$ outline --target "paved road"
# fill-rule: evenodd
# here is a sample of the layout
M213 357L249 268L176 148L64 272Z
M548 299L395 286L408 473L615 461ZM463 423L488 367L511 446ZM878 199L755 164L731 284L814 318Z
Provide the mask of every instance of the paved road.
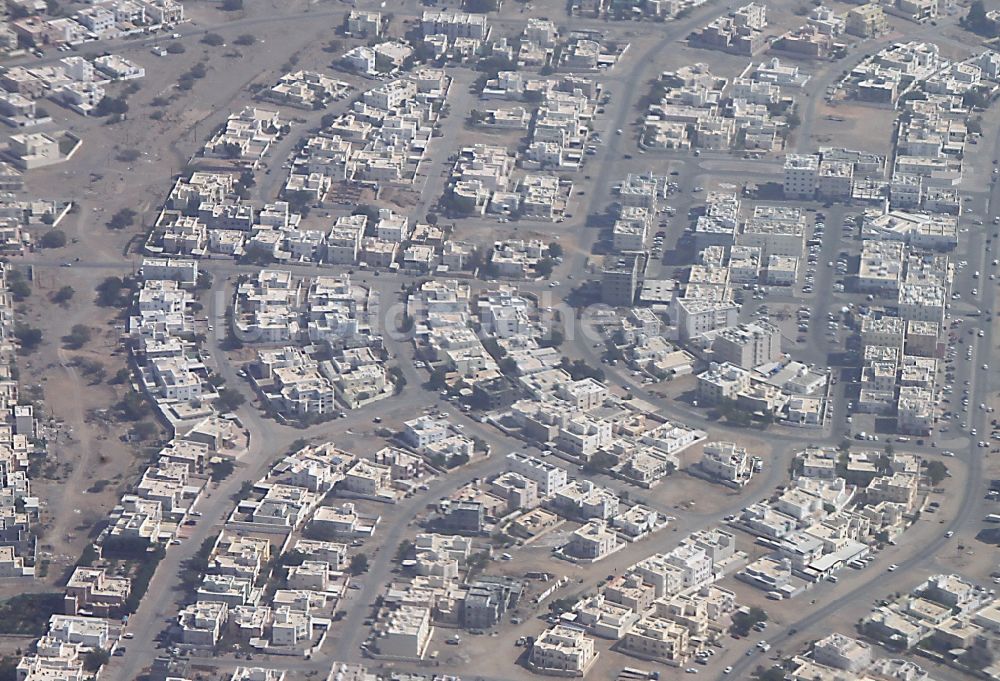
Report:
M259 478L276 457L296 438L314 436L334 439L347 429L367 427L371 414L353 413L345 420L301 430L264 420L254 407L249 404L239 412L251 435L251 450L233 476L212 491L201 507L203 517L182 546L171 547L153 579L149 592L128 626L134 636L124 657L113 659L106 672L115 678L132 680L156 653L153 639L185 597L175 589L181 568L206 538L214 537L232 506L231 496L245 482ZM343 632L314 663L319 670L331 659L361 659L359 644L365 633L362 621L368 608L390 577L393 551L408 530L411 519L423 505L450 493L474 477L485 477L502 469L502 450L432 484L427 492L398 505L378 536L382 548L374 555L356 603L341 626ZM616 176L616 164L609 161L619 158L626 143L630 150L633 137L613 135L615 129L628 127L634 97L645 84L646 72L653 60L640 57L640 66L612 79L616 91L615 104L608 119L607 144L595 161L598 167L586 214L593 214L607 202L607 190ZM344 15L343 7L304 14L250 17L214 27L180 29L186 42L210 31L229 33L276 22L311 22ZM392 354L400 360L409 384L403 396L393 401L391 410L416 412L427 403L427 395L417 387L421 375L411 365L412 351L406 342L388 341ZM891 578L886 573L794 623L777 640L821 622L845 603L869 597L872 589L887 586ZM620 371L610 372L617 384L631 386L632 392L684 420L723 433L726 429L706 420L697 412L657 398ZM667 25L660 41L648 54L667 49L671 43L708 18L739 4L733 1L722 7L712 5L680 23ZM217 275L211 303L216 320L222 315L218 302L227 300L226 275L255 270L230 263L214 263L205 267ZM219 348L220 334L208 341L208 349L227 384L248 392ZM959 512L947 527L959 531L967 529L979 495L972 493L965 495ZM788 459L796 446L816 438L775 433L772 439L779 443L780 460ZM904 569L917 566L945 545L943 538L922 547L899 566ZM385 276L369 279L386 300L393 300L401 278ZM970 466L970 479L981 483L981 453L972 445L964 454ZM990 376L972 372L974 404L985 400ZM75 266L113 271L126 269L120 262L81 262ZM162 38L120 42L123 49L145 49ZM809 101L800 140L808 140L815 102ZM766 487L770 488L783 477L784 466L770 465ZM643 547L648 550L664 550L677 540L666 535ZM562 272L582 271L583 253L567 259ZM469 421L468 427L474 432L502 444L507 440ZM976 341L979 352L988 357L993 335L989 328L985 337ZM589 344L576 343L574 348L583 358L598 359ZM702 160L702 167L716 174L741 172L714 167L715 160ZM986 416L978 411L973 418L984 431ZM438 192L439 180L434 179L425 201ZM37 259L37 266L55 267L61 263ZM739 504L716 515L723 516L748 503L741 499ZM293 270L315 274L316 268L304 265ZM27 61L31 63L55 62L58 57ZM114 42L100 44L101 49L114 49ZM996 188L990 198L995 207L997 197ZM839 225L830 220L830 229L839 230ZM698 519L706 521L719 519L706 516ZM432 179L437 168L431 167Z
M906 575L932 562L945 546L952 542L972 540L981 524L980 519L984 511L983 497L986 485L983 473L983 458L989 450L978 447L975 437L970 437L965 448L954 450L968 467L968 488L962 493L958 511L945 525L939 527L940 533L935 540L916 546L911 546L902 541L898 555L905 555L905 559L897 559L898 569L894 572L883 571L853 590L837 594L837 598L809 612L798 620L788 623L783 630L770 635L768 641L776 648L786 647L792 639L816 628L837 612L899 590L899 582ZM990 358L994 342L993 323L981 322L984 337L966 336L976 349L972 362L959 361L954 385L961 386L965 379L970 380L970 424L984 439L989 431L989 414L977 408L978 403L988 401L992 385L996 384L998 367L983 371L979 366ZM971 273L976 270L981 271L980 287L991 286L986 273L998 269L991 266L990 255L985 249L985 235L995 228L989 227L985 230L970 231L961 251L970 263L956 278L954 289L969 289L974 285ZM743 678L762 661L758 656L740 657L728 678ZM1000 212L1000 185L993 183L983 214L993 216ZM984 314L977 320L985 320L987 313L992 316L998 312L994 295L976 298L976 307ZM1000 157L1000 135L996 140L994 158ZM953 539L945 538L944 533L950 531L956 533ZM879 562L869 569L878 569L886 567ZM814 631L817 636L826 632Z

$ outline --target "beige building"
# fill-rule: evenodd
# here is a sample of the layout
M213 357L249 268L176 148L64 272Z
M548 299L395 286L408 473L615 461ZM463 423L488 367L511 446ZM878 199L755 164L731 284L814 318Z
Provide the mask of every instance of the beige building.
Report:
M847 13L846 26L846 32L853 35L864 38L869 38L878 36L888 32L889 28L885 14L881 6L875 3L869 3L852 9Z
M530 653L530 665L538 671L555 673L568 676L584 676L598 657L593 641L583 631L558 624L544 633L535 642Z
M623 637L622 644L626 651L641 658L653 660L675 666L680 666L688 659L689 629L674 621L663 617L650 616L642 619Z

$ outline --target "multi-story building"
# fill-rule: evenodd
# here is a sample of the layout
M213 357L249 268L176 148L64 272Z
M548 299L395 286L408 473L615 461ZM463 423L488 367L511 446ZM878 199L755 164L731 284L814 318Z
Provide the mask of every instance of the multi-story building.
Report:
M633 304L640 275L640 256L630 255L625 255L606 262L602 273L601 284L601 296L604 303L614 306L629 306Z
M765 322L750 322L722 330L716 337L712 346L713 355L716 361L728 363L747 369L778 360L781 356L781 333L779 328Z
M564 674L568 676L584 676L597 658L598 653L595 649L594 642L581 630L562 625L558 625L543 633L533 644L530 656L530 663L535 669Z
M872 2L848 10L846 21L846 32L853 35L864 38L869 38L878 36L888 32L889 26L882 5Z

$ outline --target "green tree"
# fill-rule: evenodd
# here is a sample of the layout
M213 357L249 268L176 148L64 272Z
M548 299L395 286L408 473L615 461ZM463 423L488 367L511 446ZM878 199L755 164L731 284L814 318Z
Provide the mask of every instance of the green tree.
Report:
M448 388L448 385L445 380L448 373L448 370L443 366L438 366L433 369L427 383L429 389L436 390L442 390Z
M218 402L223 409L230 412L234 411L245 403L245 397L237 390L229 388L225 388L219 391L219 397Z
M14 329L14 335L20 344L23 351L30 351L34 349L42 342L43 334L40 330L23 323L17 323Z
M243 0L223 0L221 7L222 11L239 11L244 8L244 4Z
M52 295L51 301L57 304L62 304L67 302L73 298L75 291L72 286L67 285L62 287Z
M395 558L397 562L401 562L409 557L414 547L413 542L407 539L404 539L397 548Z
M550 277L554 269L555 261L550 257L545 257L538 261L535 266L535 270L538 275L545 278Z
M784 671L779 667L773 667L769 669L760 671L754 677L759 681L784 681L786 677Z
M358 575L363 574L368 571L369 565L369 560L366 554L361 553L353 556L352 557L349 564L349 572L353 575Z
M251 34L242 34L233 41L237 45L244 46L248 46L252 45L256 43L256 37Z
M205 34L200 42L210 46L217 47L225 44L225 39L220 35L216 33L211 32Z
M471 13L485 13L499 10L499 5L498 0L465 0L464 5L465 10Z
M122 116L128 113L129 107L126 99L123 95L118 97L106 97L101 100L94 109L97 116L114 115Z
M969 11L962 21L963 26L967 29L981 35L990 37L996 35L996 28L993 22L988 18L984 0L974 0L969 7Z
M63 337L63 341L65 346L71 349L77 349L81 348L91 340L92 334L91 329L83 324L76 324L71 329L70 333Z
M745 612L741 611L734 613L731 619L731 628L734 633L741 636L746 636L754 625L768 620L767 613L760 608L754 607Z
M233 461L229 459L224 459L212 464L210 475L211 481L220 481L225 479L233 473L235 469L235 465Z
M289 205L289 210L294 213L298 213L304 217L307 216L310 210L312 197L308 191L295 190L286 192L284 196Z
M157 426L152 422L148 420L144 420L137 423L133 426L132 431L133 436L140 441L145 441L153 437L157 432Z
M7 285L8 289L14 297L17 302L23 301L31 295L31 287L24 275L18 270L12 269L7 272Z
M117 405L117 409L123 418L130 421L138 421L146 417L150 410L149 406L139 393L129 391Z
M133 163L141 157L141 153L138 149L131 148L127 149L124 149L118 152L115 159L123 163Z
M557 242L553 242L548 245L548 255L553 258L562 257L564 250L562 246Z
M115 276L111 276L104 279L96 288L97 294L97 305L107 307L117 305L120 301L120 294L124 284L123 280L119 277Z
M558 348L565 342L565 334L560 328L553 328L549 333L547 337L543 338L539 341L539 345L542 347Z
M134 210L127 208L123 208L112 215L107 224L109 228L117 230L123 229L134 224L135 218L137 214Z
M948 475L948 469L945 464L939 461L930 461L926 468L926 476L932 485L936 486L942 482Z
M54 229L45 233L41 238L39 243L44 248L61 248L65 246L67 241L65 233L62 230Z
M84 656L83 665L85 670L89 672L96 672L108 662L110 658L107 652L102 649L97 648L90 651Z
M168 53L173 54L181 54L186 52L186 48L182 43L178 42L172 42L165 48Z

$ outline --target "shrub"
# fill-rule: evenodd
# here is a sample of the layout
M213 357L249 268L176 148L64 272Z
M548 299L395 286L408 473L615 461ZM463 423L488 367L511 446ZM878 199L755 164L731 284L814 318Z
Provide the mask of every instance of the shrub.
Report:
M67 239L65 234L62 230L54 229L45 233L40 240L40 245L44 248L61 248L65 246Z

